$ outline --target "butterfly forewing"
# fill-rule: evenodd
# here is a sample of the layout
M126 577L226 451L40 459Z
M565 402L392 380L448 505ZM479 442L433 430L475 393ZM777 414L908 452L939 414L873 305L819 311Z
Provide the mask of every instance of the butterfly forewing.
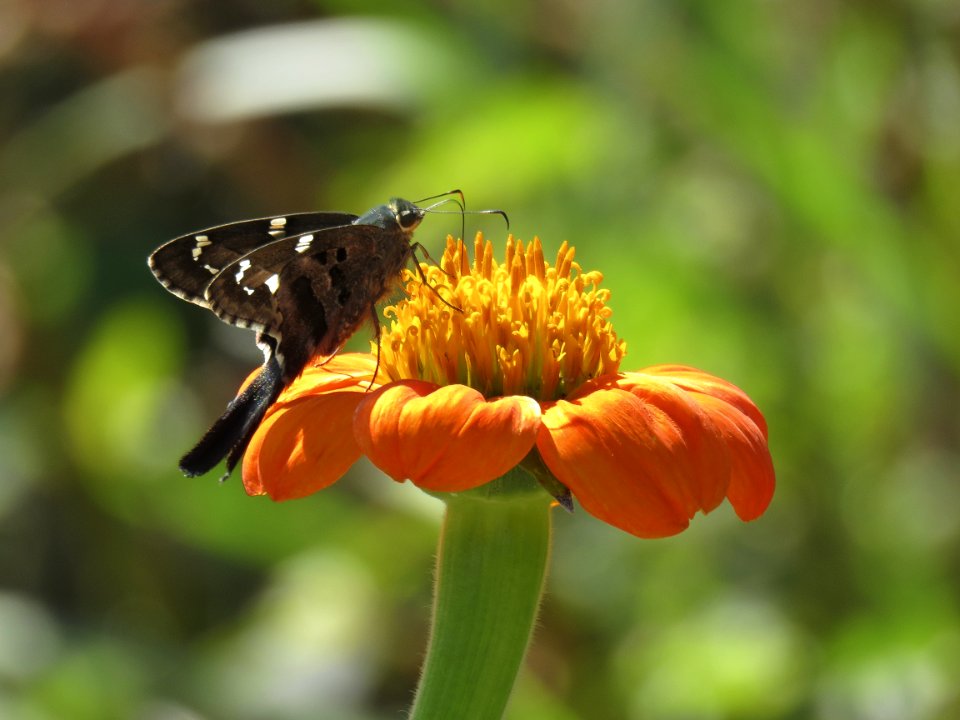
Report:
M165 243L149 257L149 266L162 285L179 297L205 307L210 307L204 291L224 268L254 250L288 237L350 224L358 217L350 213L312 212L242 221L219 226L182 236Z

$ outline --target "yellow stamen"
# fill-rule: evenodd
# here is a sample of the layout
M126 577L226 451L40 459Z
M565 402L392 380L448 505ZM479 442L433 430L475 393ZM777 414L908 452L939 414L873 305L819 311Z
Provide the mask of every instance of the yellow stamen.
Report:
M431 287L424 287L417 273L406 271L406 299L384 310L390 326L383 329L381 341L381 370L392 380L417 378L443 385L460 383L477 389L487 397L522 394L542 400L563 398L589 378L617 372L626 344L618 340L610 322L609 290L598 288L603 276L598 271L584 272L574 260L575 250L564 241L553 266L545 262L539 238L525 247L511 236L507 240L504 265L495 261L491 244L478 233L474 245L474 262L470 264L464 243L449 237L439 267L420 265ZM461 309L461 313L439 299Z

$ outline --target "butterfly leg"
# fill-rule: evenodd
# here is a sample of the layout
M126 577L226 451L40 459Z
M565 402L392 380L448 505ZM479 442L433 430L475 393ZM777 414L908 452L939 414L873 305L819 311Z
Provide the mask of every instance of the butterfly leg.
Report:
M440 267L429 254L424 246L419 243L414 243L411 248L414 253L414 265L423 285L430 289L442 303L454 310L463 313L462 309L443 298L439 292L438 288L430 284L421 266L416 260L415 251L420 250L425 256L429 260L438 267ZM442 267L439 269L449 276L454 277L449 273L447 273Z
M371 305L371 319L373 324L375 337L377 348L376 363L374 372L367 389L367 393L372 389L377 377L381 360L381 326L378 312L375 305Z
M419 250L428 261L443 272L449 277L454 278L455 275L446 271L429 253L426 247L418 242L414 242L411 247L411 250L415 258L415 252ZM417 265L419 271L422 277L422 269Z

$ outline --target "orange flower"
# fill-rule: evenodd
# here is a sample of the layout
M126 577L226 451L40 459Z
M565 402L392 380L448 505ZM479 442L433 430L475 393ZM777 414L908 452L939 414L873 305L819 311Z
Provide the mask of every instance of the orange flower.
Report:
M765 511L775 488L764 417L743 391L728 382L687 366L660 365L633 372L618 371L625 349L610 325L609 291L600 289L601 273L582 271L565 242L553 267L546 263L538 239L525 248L508 238L505 264L495 262L491 244L476 236L474 263L470 263L463 243L449 239L439 267L421 266L433 290L408 273L407 298L385 311L390 323L381 336L381 364L375 380L376 355L349 353L309 366L279 397L256 432L243 459L243 481L248 492L281 500L306 496L335 482L363 454L396 481L408 480L428 491L457 492L477 488L521 464L552 487L566 486L589 514L640 537L663 537L683 531L696 511L709 512L727 497L742 520L753 520Z

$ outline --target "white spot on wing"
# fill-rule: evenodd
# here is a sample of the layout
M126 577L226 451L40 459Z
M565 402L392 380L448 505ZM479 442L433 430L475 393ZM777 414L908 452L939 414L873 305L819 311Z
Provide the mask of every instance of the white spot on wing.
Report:
M309 249L314 237L313 233L308 235L305 235L299 238L296 246L295 251L299 253L302 253Z
M284 228L287 223L287 218L283 217L275 218L270 221L271 228Z
M236 282L240 283L242 280L246 271L250 268L251 262L246 259L242 259L239 264L239 269L235 275Z
M204 264L204 268L213 275L217 275L220 271L218 269L208 264Z
M242 289L249 295L253 295L255 291L253 288L247 287L243 287Z
M198 234L200 235L195 235L195 245L191 250L191 254L194 261L198 261L202 253L204 248L212 244L207 235Z
M274 273L265 282L265 284L273 295L276 293L279 287L279 279L278 274Z
M267 233L272 237L276 239L282 238L286 235L286 231L281 229L271 230Z

